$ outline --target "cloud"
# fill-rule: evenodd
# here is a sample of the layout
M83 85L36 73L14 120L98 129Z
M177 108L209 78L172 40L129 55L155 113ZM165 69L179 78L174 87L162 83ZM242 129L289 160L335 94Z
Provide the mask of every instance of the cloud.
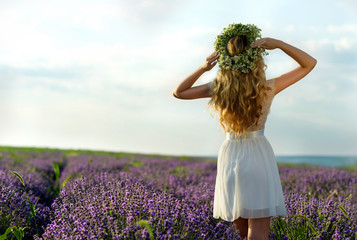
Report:
M307 51L316 51L318 49L324 48L332 44L332 41L328 39L324 38L326 39L314 40L310 39L310 40L303 41L303 42L304 49L305 47Z
M103 39L87 39L82 37L80 33L88 34L85 29L89 29L92 35L105 30L99 26L105 24L110 28L118 19L130 17L124 14L116 16L116 13L122 11L126 12L127 8L134 8L134 4L116 4L116 8L108 4L95 4L91 3L85 4L79 14L75 13L76 9L80 7L79 3L66 11L67 4L58 2L53 5L33 6L28 9L21 5L18 9L13 6L5 11L1 18L0 25L3 29L4 38L0 38L0 64L7 66L17 75L35 75L39 77L46 75L46 79L52 78L52 82L59 81L59 76L63 76L73 69L77 69L77 76L71 81L86 81L88 85L90 81L96 81L99 85L109 82L138 86L148 86L151 78L158 84L170 73L163 73L162 69L171 69L171 65L188 58L202 57L202 54L208 54L209 48L197 44L198 40L206 39L206 35L211 35L212 39L217 32L211 28L194 28L163 32L148 35L141 41L129 41L120 37L120 34L126 36L131 34L111 31L114 36L119 36L118 41L107 41ZM145 11L162 11L174 8L172 5L158 1L139 1L139 8L146 9ZM44 14L35 14L29 10L37 11L41 10ZM60 35L56 32L51 29L57 27ZM73 33L81 38L71 37ZM97 21L98 26L90 21ZM146 79L141 76L146 73ZM82 27L75 30L75 26Z
M342 25L338 25L340 26L335 25L331 25L327 26L327 32L330 33L338 35L343 34L348 34L357 35L357 25L355 24L346 24Z
M350 37L341 37L337 39L329 39L311 40L307 40L303 42L304 45L307 50L311 51L315 51L319 50L332 48L337 52L341 52L355 49L356 44L357 46L357 42L354 38Z
M295 30L295 26L291 24L287 26L283 29L286 30L286 31L291 33Z
M340 51L353 49L357 42L355 39L349 38L344 37L334 42L334 44L336 51Z
M169 1L153 0L134 0L130 1L120 1L119 5L123 10L125 12L130 12L130 14L126 16L126 20L133 24L132 26L146 32L152 32L156 31L167 24L172 17L176 15L175 13L179 12L189 1L185 0L173 0Z
M206 28L192 27L190 28L184 29L177 31L166 33L160 34L157 38L157 48L164 50L161 52L166 53L164 57L172 57L174 53L176 58L178 56L183 56L187 58L195 56L201 56L204 54L209 54L206 49L210 46L198 43L207 42L208 39L211 43L218 31L217 29L213 28Z
M20 0L1 8L1 19L6 19L8 23L12 23L15 19L28 26L30 24L36 26L49 24L53 27L60 27L64 25L68 27L76 26L100 31L106 28L106 23L110 20L120 19L127 16L127 14L116 1L111 2L109 1L98 3L94 1L87 1L83 2L79 1L73 2L69 0L45 2L38 0L34 0L30 3L27 1L22 1Z

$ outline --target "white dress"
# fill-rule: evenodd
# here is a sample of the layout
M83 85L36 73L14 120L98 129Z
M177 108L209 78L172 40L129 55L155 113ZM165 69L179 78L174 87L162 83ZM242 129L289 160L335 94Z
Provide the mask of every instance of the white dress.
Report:
M231 222L240 217L245 218L262 218L272 216L286 215L286 211L280 179L274 153L270 144L264 135L264 127L271 104L275 94L274 80L269 80L268 83L272 88L269 92L266 100L263 105L262 115L257 125L253 128L249 128L247 136L236 138L232 135L228 134L221 147L218 155L217 170L214 199L213 217L222 219Z

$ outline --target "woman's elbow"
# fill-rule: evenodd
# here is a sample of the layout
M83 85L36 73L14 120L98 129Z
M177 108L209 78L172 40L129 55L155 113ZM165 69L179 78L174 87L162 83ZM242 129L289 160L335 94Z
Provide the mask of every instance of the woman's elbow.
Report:
M173 94L174 97L178 99L187 99L187 97L183 94L181 93L183 92L180 92L174 91Z
M180 99L178 92L175 90L176 91L172 91L174 92L172 93L174 97Z
M317 63L317 60L315 58L311 58L306 64L303 68L307 70L309 72L313 70Z
M316 66L317 62L317 61L314 57L311 62L311 69L312 69Z

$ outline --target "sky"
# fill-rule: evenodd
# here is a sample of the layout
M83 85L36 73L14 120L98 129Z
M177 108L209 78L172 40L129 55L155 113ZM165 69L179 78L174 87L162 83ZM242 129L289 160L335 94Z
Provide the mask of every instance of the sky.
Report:
M277 155L330 155L357 156L357 150L357 2L353 0L327 1L289 0L256 1L160 0L67 0L39 1L14 0L0 2L0 145L103 150L177 155L216 156L225 137L216 117L212 116L207 106L208 99L190 100L180 100L173 97L172 92L183 79L200 66L212 51L216 36L231 23L252 23L262 29L262 36L276 38L302 49L318 60L317 66L307 77L277 95L274 100L265 128L265 134ZM296 67L296 63L280 50L271 50L265 60L267 67L267 78L276 77ZM208 83L216 77L218 66L200 77L196 84Z

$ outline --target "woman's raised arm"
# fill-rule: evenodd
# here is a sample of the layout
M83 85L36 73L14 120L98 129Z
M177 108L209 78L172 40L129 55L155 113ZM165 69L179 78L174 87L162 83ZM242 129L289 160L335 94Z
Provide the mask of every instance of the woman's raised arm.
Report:
M252 43L252 47L264 48L268 50L279 48L296 61L299 65L297 68L280 76L280 77L275 78L275 84L276 90L275 94L276 94L305 77L315 66L318 61L305 52L297 48L282 41L271 38L263 38L259 39Z
M209 84L204 84L199 86L193 87L192 86L203 73L210 70L216 65L218 57L219 57L219 52L213 52L212 54L207 57L205 63L201 66L195 71L183 80L177 87L173 94L176 98L183 99L194 99L201 98L210 97L210 93Z

